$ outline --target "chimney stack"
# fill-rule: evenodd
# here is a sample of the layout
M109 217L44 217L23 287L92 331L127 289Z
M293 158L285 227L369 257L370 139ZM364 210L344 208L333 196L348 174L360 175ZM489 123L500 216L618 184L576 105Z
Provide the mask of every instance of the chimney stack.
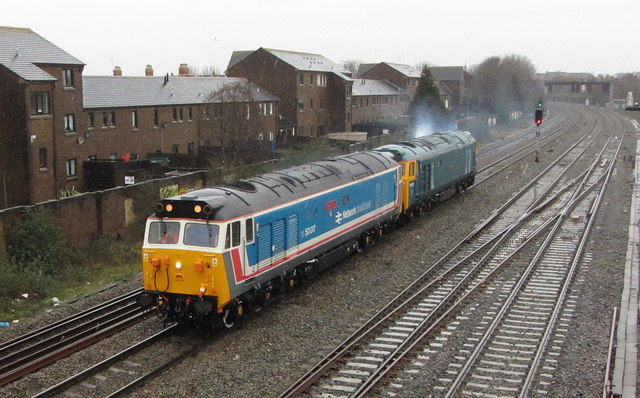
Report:
M113 70L113 76L122 76L122 72L121 67L117 66L115 66Z
M182 77L189 76L189 69L188 64L184 63L181 63L179 67L178 74Z
M150 77L154 76L153 75L153 70L152 65L146 65L145 72L145 76Z

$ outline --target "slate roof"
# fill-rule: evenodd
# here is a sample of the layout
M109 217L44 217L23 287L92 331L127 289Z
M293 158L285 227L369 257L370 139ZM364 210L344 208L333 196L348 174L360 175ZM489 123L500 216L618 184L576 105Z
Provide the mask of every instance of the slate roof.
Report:
M358 69L356 73L356 76L360 76L367 72L369 70L378 65L378 63L363 63L358 66Z
M415 68L408 65L383 62L385 64L403 74L408 77L417 77L417 78L421 77L421 71L420 71Z
M111 108L199 104L207 102L207 98L211 92L218 90L225 84L238 82L244 85L248 84L255 101L277 101L278 98L243 78L209 77L170 77L165 85L165 77L87 76L83 76L83 100L84 108Z
M370 70L377 66L382 64L386 65L395 70L408 77L415 77L419 78L422 72L409 65L392 63L384 62L379 63L370 63L360 64L357 72L357 76L361 76Z
M322 55L317 54L280 50L274 49L260 48L276 57L296 69L301 71L324 72L333 73L347 81L353 80L345 74L349 72L340 66ZM227 70L241 61L255 51L233 51Z
M355 79L352 86L352 96L364 96L387 95L391 95L406 94L406 91L395 85L387 81L371 79Z
M38 65L70 65L81 66L85 64L40 36L28 28L0 27L0 64L7 68L25 80L30 81L53 81L58 80L37 66Z
M430 67L429 69L434 80L437 81L460 81L464 80L464 68L461 66L445 66L443 67Z
M233 51L228 65L227 70L229 69L244 59L249 55L253 53L255 51L249 50L245 50L241 51Z

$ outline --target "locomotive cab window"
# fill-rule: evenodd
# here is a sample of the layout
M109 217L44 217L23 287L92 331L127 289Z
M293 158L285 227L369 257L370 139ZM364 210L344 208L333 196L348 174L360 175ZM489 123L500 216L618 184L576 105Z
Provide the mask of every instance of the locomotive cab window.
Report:
M215 247L217 244L219 232L219 226L213 224L191 223L186 223L185 229L184 244L191 245L209 247Z
M228 248L239 246L240 244L240 233L241 233L240 229L241 225L240 221L236 221L230 224L229 224L227 228L227 232L225 242L225 249L230 249Z
M149 233L147 239L150 244L176 244L179 242L180 222L168 222L158 221L156 222L150 222Z
M253 220L252 218L245 220L245 225L246 243L248 244L253 243L254 239L254 229Z

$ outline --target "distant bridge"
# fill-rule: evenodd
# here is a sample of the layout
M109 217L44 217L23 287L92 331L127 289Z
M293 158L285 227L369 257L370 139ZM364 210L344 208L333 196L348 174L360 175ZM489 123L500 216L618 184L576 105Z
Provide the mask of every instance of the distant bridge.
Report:
M545 86L545 94L551 94L553 90L553 86L571 86L571 93L591 92L594 85L595 86L601 86L603 93L610 93L611 85L612 81L555 81L557 80L549 81L545 80L544 84Z

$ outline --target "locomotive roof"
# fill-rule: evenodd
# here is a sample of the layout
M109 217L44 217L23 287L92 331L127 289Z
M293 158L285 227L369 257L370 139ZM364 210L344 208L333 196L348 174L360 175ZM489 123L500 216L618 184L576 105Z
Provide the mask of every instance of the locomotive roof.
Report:
M467 131L444 131L425 136L414 138L410 140L382 146L374 149L375 151L388 152L392 153L396 156L398 160L406 160L410 158L436 154L446 152L454 148L459 146L472 144L475 140Z
M187 194L164 199L162 203L174 203L189 201L208 204L213 210L210 220L227 220L311 195L357 180L394 167L398 165L391 154L372 151L365 151L326 159L286 169L275 171L217 186L192 191ZM161 211L157 216L169 216Z

